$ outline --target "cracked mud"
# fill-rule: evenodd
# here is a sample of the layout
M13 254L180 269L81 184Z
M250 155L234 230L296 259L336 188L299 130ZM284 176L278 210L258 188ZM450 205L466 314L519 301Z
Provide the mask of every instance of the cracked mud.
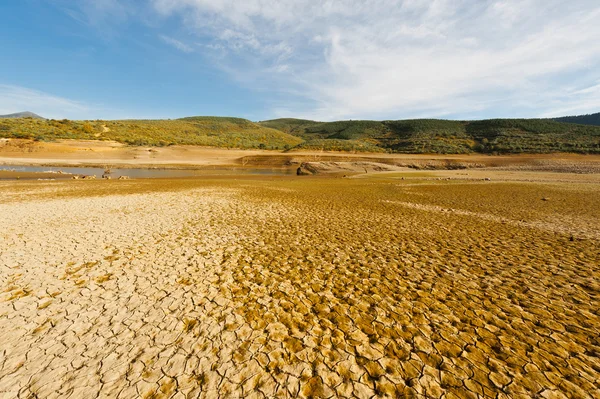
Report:
M0 182L0 393L2 398L194 398L198 397L497 398L600 398L600 189L597 184L404 182L391 179L341 179L183 180L171 182Z

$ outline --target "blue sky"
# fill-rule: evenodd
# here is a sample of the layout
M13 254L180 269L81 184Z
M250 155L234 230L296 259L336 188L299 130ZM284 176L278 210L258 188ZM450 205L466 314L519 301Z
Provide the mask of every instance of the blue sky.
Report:
M543 117L600 112L600 3L596 0L559 1L555 0L245 0L8 0L0 2L0 50L0 114L28 110L50 118L92 119L171 118L195 115L227 115L259 120L281 117L297 117L321 120L356 119L396 119L430 117L458 119L501 117Z

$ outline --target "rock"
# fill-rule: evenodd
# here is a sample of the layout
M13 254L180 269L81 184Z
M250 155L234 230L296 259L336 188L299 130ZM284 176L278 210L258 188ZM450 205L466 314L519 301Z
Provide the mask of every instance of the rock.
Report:
M311 175L313 174L305 168L303 163L301 166L297 168L296 173L298 176Z

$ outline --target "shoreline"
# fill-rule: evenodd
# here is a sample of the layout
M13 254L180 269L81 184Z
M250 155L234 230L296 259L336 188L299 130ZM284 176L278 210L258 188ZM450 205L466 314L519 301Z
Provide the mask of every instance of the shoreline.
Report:
M168 168L189 168L211 166L281 165L288 166L290 162L329 161L361 161L365 160L386 163L406 161L438 161L480 163L490 166L497 163L519 164L542 160L564 160L592 162L600 164L600 155L592 154L557 153L545 154L506 154L498 155L474 153L470 154L423 154L364 152L357 153L324 151L292 151L288 152L276 150L242 149L194 146L172 146L164 147L130 146L115 142L107 141L73 140L58 140L54 142L35 142L31 140L12 139L0 141L0 165L83 166L110 165L114 167L153 168L161 167Z
M380 175L388 173L402 173L408 176L416 173L431 172L433 177L453 177L461 171L475 171L482 174L503 170L507 175L541 172L547 172L578 175L600 175L600 155L587 155L566 153L550 154L521 154L499 155L477 154L397 154L330 152L287 152L268 150L247 150L192 146L148 147L133 147L114 142L98 141L64 140L49 143L24 140L4 140L0 146L0 167L88 169L120 170L122 175L128 175L127 170L144 178L163 177L180 177L175 171L189 171L191 175L214 172L224 174L248 174L272 171L276 174L293 175L298 167L306 167L315 175ZM0 170L0 179L6 180L27 179L66 179L72 175L37 170L9 171ZM87 174L88 170L70 171L74 174ZM100 177L101 172L89 170ZM157 171L156 176L152 176L152 171ZM173 175L169 175L168 171L174 171Z

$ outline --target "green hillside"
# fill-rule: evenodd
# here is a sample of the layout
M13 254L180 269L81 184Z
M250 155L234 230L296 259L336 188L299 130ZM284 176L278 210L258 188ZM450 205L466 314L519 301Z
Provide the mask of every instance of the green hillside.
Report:
M320 123L310 120L299 119L289 118L283 118L279 119L271 120L259 122L260 125L271 128L286 132L292 134L297 135L303 131L304 127L318 123Z
M343 141L347 143L345 150L363 151L362 147L368 147L370 152L375 148L380 151L403 153L543 153L557 152L600 153L600 127L571 124L542 119L498 119L475 121L456 121L429 119L389 121L354 121L322 122L288 119L279 119L259 123L266 127L272 127L296 136L305 141L296 148L319 148L325 150L344 148Z
M92 121L46 120L28 118L0 119L0 137L23 138L45 141L65 139L113 140L132 145L164 146L169 145L195 145L231 148L257 148L296 151L301 150L318 150L364 152L426 153L546 153L555 152L600 153L600 126L565 123L547 119L498 119L475 121L456 121L429 119L382 121L355 120L331 122L320 122L296 119L279 119L255 123L245 119L228 117L189 117L175 120L142 120Z
M26 138L47 141L58 139L74 139L113 140L132 145L164 146L169 145L189 145L212 146L228 148L259 148L284 150L300 144L303 140L278 130L262 126L241 118L211 117L191 117L173 120L134 120L100 121L42 120L28 118L14 119L7 119L0 121L0 137L17 138Z
M557 118L554 118L555 121L580 124L587 125L600 126L600 113L593 113L595 114L590 114L574 116L569 116Z

